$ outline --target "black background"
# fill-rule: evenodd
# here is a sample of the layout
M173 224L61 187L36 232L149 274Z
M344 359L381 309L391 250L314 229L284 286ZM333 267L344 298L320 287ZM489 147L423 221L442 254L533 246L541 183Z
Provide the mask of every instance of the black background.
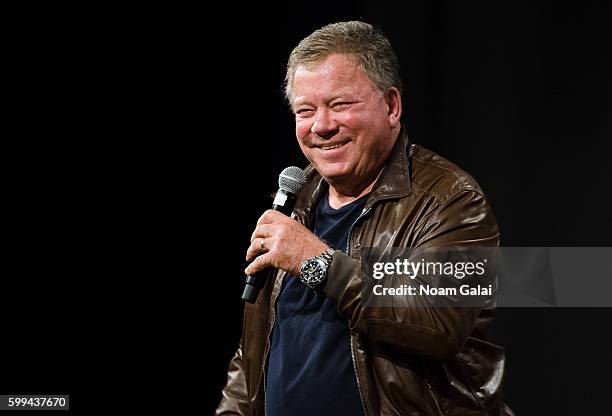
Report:
M215 7L37 6L3 13L7 22L6 60L8 101L5 157L6 261L1 314L5 331L1 338L0 393L70 393L73 410L124 407L191 407L209 414L217 403L240 332L243 258L256 219L269 207L279 171L289 165L305 165L293 133L293 120L283 101L281 89L285 62L292 47L316 28L333 21L359 19L381 26L399 55L405 86L404 101L405 125L413 141L438 152L474 175L491 201L506 246L612 246L609 192L612 127L611 6L606 2L439 2L409 1L400 6L375 2L326 2L275 6L226 4ZM608 408L611 342L608 333L612 310L592 308L500 309L491 337L507 349L506 400L518 415L600 414Z
M293 132L293 119L283 104L280 87L284 64L292 47L315 29L332 21L360 19L380 26L390 39L400 59L405 86L404 100L405 124L412 140L441 154L473 174L490 198L500 226L504 246L611 246L612 224L609 205L610 157L612 135L610 6L603 2L420 2L406 2L399 8L387 4L358 2L350 7L328 3L324 6L293 7L275 19L267 18L235 29L241 33L248 27L250 43L240 39L228 46L230 67L238 56L236 49L246 53L236 74L247 74L248 80L230 92L229 103L238 95L245 99L238 136L228 132L227 139L240 148L237 163L249 172L243 199L246 210L230 224L226 243L236 255L228 263L240 264L256 217L266 208L278 174L288 164L304 165ZM611 343L607 328L612 313L610 309L580 308L505 308L498 311L492 339L507 348L506 401L518 415L573 414L598 415L608 407ZM215 318L215 333L223 340L214 351L210 379L216 384L210 391L214 407L225 379L226 365L236 347L240 331L241 309L239 300L242 284L228 276L216 283L223 300L222 314Z

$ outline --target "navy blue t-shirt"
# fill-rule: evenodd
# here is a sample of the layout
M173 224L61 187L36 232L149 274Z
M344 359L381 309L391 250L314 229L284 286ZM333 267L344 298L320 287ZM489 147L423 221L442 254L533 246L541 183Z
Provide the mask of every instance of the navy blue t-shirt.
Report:
M276 315L266 376L266 411L268 416L360 416L364 414L359 394L352 360L348 322L336 312L336 302L317 293L305 285L297 277L289 275L285 279L276 305ZM362 212L367 195L338 209L330 207L327 194L321 198L316 209L312 231L334 249L345 251L349 229Z

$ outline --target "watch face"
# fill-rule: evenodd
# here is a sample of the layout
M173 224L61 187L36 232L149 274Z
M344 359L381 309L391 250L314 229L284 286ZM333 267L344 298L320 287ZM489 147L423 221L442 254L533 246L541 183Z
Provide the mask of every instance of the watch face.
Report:
M303 282L309 286L313 287L322 282L325 278L327 269L326 264L322 260L318 259L313 259L305 263L304 263L300 271L300 277Z

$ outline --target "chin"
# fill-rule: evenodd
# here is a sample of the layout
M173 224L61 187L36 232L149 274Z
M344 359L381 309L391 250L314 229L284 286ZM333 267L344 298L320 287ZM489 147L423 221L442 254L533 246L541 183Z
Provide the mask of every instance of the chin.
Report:
M324 166L316 169L325 179L332 181L339 180L351 174L350 168L346 166Z

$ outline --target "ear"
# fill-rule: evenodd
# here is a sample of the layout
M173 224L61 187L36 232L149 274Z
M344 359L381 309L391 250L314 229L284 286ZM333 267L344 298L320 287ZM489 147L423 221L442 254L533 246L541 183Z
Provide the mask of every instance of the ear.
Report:
M400 120L402 112L402 108L401 95L399 91L396 87L389 87L385 93L384 98L387 105L388 111L388 115L391 129L395 128L400 125Z

